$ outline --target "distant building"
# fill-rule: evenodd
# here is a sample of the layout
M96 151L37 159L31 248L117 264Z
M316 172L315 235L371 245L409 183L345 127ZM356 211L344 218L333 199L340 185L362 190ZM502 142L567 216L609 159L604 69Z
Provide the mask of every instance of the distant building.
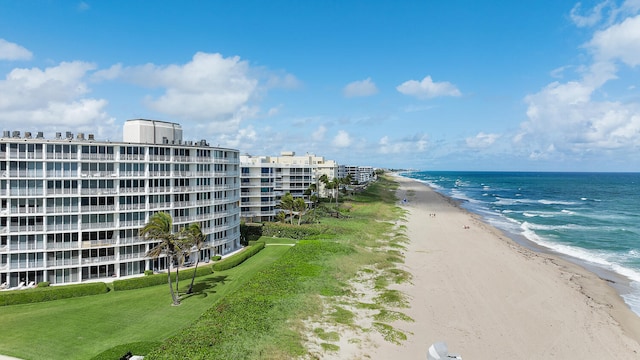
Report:
M365 184L373 180L375 176L375 169L370 166L358 166L344 165L340 165L338 171L338 178L344 178L350 175L352 180L352 184Z
M205 260L216 254L225 254L240 248L240 207L239 150L209 146L204 140L195 142L182 140L182 129L179 124L161 121L139 119L127 121L123 128L123 142L96 141L93 135L58 133L54 139L45 139L40 131L34 138L30 132L5 131L0 139L0 283L6 282L12 287L24 283L48 281L53 284L75 283L143 274L145 270L167 269L167 259L152 260L145 255L156 243L138 237L138 230L145 225L152 214L163 211L170 213L174 220L174 230L191 223L198 222L206 236L205 248L190 256Z
M281 197L287 193L291 193L294 198L303 198L309 202L309 197L305 193L313 183L320 193L324 191L324 185L319 182L319 177L326 173L330 181L336 177L338 166L334 160L325 160L324 157L308 154L301 156L296 156L294 152L284 152L279 156L253 156L245 155L241 156L241 216L248 221L268 221L273 219L277 212L277 206Z

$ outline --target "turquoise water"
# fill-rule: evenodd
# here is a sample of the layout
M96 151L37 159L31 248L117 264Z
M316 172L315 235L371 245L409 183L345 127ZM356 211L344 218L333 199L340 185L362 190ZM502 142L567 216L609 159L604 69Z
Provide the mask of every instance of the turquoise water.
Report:
M440 193L461 201L464 208L482 216L486 222L516 237L523 237L530 241L577 260L588 267L612 271L629 279L632 283L621 294L633 311L640 315L640 173L536 173L514 172L422 172L403 173L403 176L423 181Z

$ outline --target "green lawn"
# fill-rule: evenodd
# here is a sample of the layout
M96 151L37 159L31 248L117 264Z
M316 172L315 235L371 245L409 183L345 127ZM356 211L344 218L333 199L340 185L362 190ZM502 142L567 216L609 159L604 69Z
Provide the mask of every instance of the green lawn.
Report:
M121 344L143 341L160 341L174 334L195 320L221 298L240 288L258 272L271 264L289 250L290 246L269 246L236 268L218 272L208 276L197 278L194 286L195 294L184 298L181 305L176 307L171 306L171 301L167 285L135 290L115 292L100 295L33 304L0 307L0 323L2 327L0 334L0 353L25 359L89 359L105 350ZM189 281L181 281L182 292L189 285Z

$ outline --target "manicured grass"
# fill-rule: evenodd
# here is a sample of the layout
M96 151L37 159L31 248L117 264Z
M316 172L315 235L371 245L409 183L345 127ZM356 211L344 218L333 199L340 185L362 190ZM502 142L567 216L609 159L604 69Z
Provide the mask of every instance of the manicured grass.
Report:
M197 319L205 311L222 298L242 287L257 273L292 248L287 246L271 246L264 249L238 267L196 279L194 286L195 294L183 298L182 304L176 307L172 306L167 285L127 291L111 292L106 294L40 303L0 307L0 323L2 327L0 334L0 354L14 356L25 359L89 359L98 354L117 345L135 342L160 341L174 334ZM190 282L185 281L181 283L181 291L185 290Z

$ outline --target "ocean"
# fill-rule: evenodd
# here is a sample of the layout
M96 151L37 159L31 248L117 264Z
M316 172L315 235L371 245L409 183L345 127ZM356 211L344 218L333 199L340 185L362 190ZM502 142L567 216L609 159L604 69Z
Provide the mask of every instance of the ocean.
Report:
M416 179L429 185L437 192L460 201L463 208L479 215L488 223L501 230L515 241L535 249L540 246L580 264L599 275L606 274L616 274L629 280L628 284L614 286L632 310L640 316L640 173L549 173L527 172L445 172L418 171L401 173L406 177Z

